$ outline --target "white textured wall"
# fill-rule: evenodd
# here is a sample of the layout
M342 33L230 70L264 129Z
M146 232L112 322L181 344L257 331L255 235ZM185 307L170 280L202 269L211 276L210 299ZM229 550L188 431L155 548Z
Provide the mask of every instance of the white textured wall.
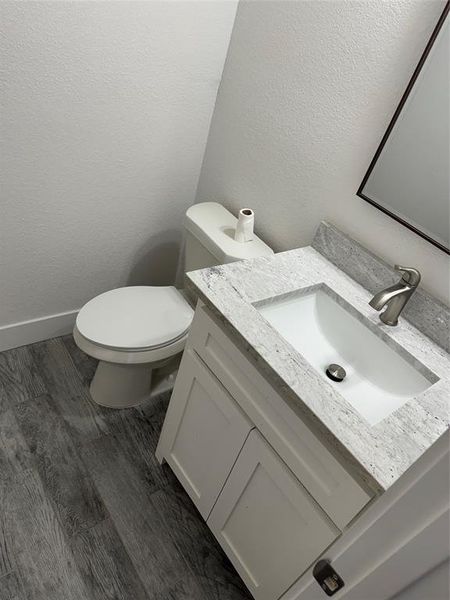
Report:
M222 201L232 209L248 205L256 210L257 230L277 251L309 244L321 219L327 219L387 260L417 267L423 272L423 286L448 303L449 267L446 255L356 196L356 191L443 7L442 0L298 1L292 2L240 2L211 128L196 201L213 200Z
M95 294L128 283L164 283L173 280L183 212L194 200L207 135L237 5L232 1L156 2L7 2L0 2L0 31L2 62L1 160L2 182L0 212L0 326L78 308Z

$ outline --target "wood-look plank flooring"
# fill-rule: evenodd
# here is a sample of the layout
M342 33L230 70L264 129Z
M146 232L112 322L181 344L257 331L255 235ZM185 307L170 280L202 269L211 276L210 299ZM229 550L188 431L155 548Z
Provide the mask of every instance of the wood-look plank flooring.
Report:
M90 400L88 386L96 367L95 362L78 350L70 335L0 353L0 600L249 600L250 596L188 497L166 465L160 467L154 454L170 394L164 394L138 408L117 411L99 407Z

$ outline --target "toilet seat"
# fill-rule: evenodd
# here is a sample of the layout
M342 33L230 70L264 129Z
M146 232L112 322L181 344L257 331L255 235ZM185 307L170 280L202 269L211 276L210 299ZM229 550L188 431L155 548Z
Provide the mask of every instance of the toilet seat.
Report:
M123 352L127 353L140 352L160 354L159 350L169 346L172 354L180 341L183 345L193 317L193 310L181 293L174 286L129 286L108 291L92 299L80 311L76 320L76 332L90 345L99 346L113 352Z
M152 365L156 367L163 362L182 352L186 343L188 332L182 337L173 343L168 344L155 348L125 351L127 350L106 347L92 342L80 334L75 324L73 332L74 339L78 347L87 354L100 361L122 365Z

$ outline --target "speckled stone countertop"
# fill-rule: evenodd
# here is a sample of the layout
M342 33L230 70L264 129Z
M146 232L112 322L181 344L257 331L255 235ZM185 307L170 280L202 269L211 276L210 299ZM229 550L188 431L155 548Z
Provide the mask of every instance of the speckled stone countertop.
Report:
M253 357L268 380L273 382L289 403L294 403L296 410L305 416L309 425L317 425L316 434L344 457L351 457L353 465L370 485L380 491L387 490L446 430L449 412L448 400L450 396L450 362L448 353L403 318L396 327L389 327L381 323L379 316L368 304L372 294L334 265L311 246L266 257L234 263L188 273L188 285L222 320L238 337L244 348ZM434 381L429 388L380 422L372 426L347 402L332 383L328 383L263 317L252 304L317 284L325 284L352 307L352 312L390 346Z

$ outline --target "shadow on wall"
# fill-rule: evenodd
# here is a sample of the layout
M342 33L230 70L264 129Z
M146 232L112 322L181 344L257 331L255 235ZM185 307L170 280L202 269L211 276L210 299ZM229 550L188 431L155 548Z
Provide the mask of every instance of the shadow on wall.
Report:
M180 231L176 230L166 230L151 237L148 241L135 255L132 262L133 266L127 281L127 285L135 286L138 285L148 285L161 286L174 285L176 281L182 235Z

